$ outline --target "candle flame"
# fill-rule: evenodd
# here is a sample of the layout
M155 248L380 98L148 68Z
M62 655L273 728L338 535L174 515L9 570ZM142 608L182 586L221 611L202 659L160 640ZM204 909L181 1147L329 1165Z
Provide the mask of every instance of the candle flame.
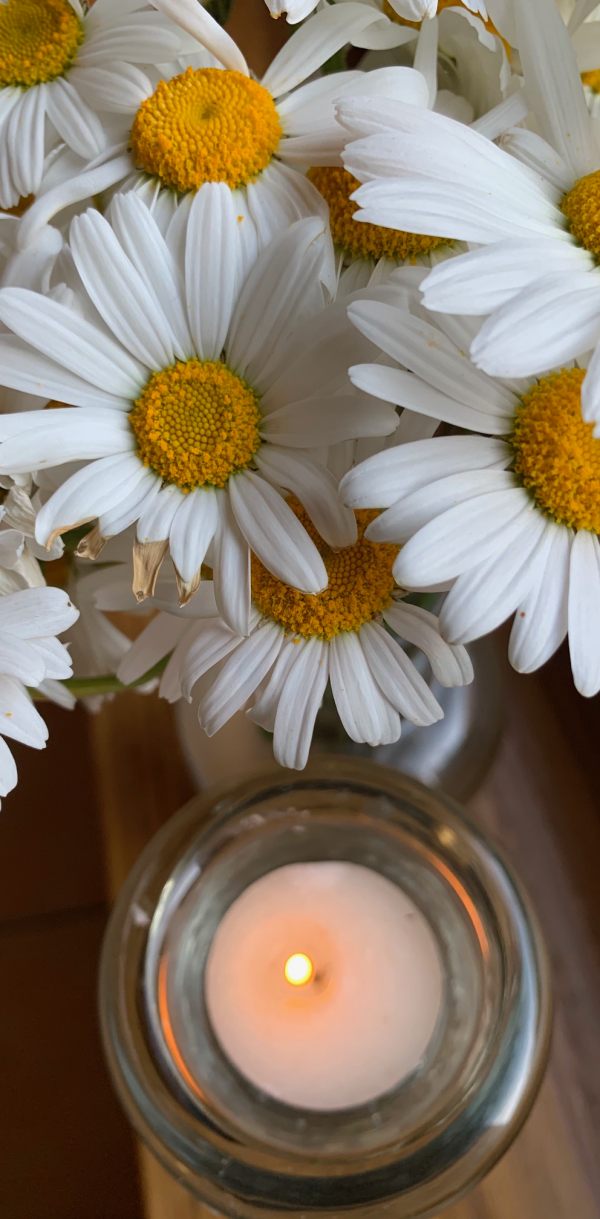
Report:
M285 962L284 972L287 982L296 987L303 986L309 983L312 979L314 975L314 966L310 957L304 953L294 953Z

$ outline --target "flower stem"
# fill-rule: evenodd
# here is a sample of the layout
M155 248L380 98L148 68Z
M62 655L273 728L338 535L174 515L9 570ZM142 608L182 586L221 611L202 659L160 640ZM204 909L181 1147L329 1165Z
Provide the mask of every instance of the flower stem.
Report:
M160 661L144 675L127 685L123 683L114 675L107 675L83 677L74 677L63 680L60 684L73 693L77 699L81 699L130 690L140 687L160 676L166 667L168 656ZM47 697L42 691L31 689L30 694L34 701L49 701Z

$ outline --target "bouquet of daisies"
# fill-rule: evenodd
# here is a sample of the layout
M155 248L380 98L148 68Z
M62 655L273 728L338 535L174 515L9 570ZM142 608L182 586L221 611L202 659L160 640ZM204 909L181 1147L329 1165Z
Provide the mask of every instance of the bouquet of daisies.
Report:
M354 741L375 745L397 741L403 718L426 727L443 714L430 685L463 686L473 674L466 646L512 617L509 656L517 671L535 671L568 638L575 685L588 697L600 689L600 144L600 22L590 0L266 0L273 17L287 16L290 36L259 80L220 22L228 6L185 0L0 0L0 795L14 787L17 774L6 737L41 748L47 734L34 700L96 699L127 684L195 701L203 729L213 735L240 709L273 735L274 756L286 767L306 765L318 711L329 687L343 728ZM142 618L133 643L114 611L130 611Z

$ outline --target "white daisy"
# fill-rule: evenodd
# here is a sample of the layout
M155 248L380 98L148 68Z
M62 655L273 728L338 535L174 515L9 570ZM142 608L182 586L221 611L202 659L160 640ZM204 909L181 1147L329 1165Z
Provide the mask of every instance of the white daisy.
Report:
M405 601L403 593L395 585L392 569L397 547L370 543L363 534L374 513L357 512L358 538L352 545L334 551L322 541L298 503L292 501L294 511L312 533L326 564L329 580L327 590L311 597L280 582L253 556L251 628L247 638L229 628L220 615L207 581L197 616L186 624L169 614L160 614L137 641L118 672L123 681L132 681L162 656L173 651L161 682L161 693L173 701L181 697L199 696L199 719L210 737L245 705L252 719L273 734L274 755L281 765L301 769L307 762L316 717L329 682L343 727L353 740L375 745L397 741L401 731L401 716L420 726L434 723L444 714L429 687L405 651L400 639L417 648L428 657L435 677L445 686L462 685L472 681L472 667L466 650L443 642L435 615ZM195 601L187 609L195 614Z
M320 211L320 197L304 176L308 166L338 162L345 136L335 117L335 102L346 93L361 94L367 87L366 76L357 70L310 80L316 71L357 32L378 18L369 7L355 0L343 11L329 6L296 31L272 62L260 82L254 79L238 46L197 0L152 0L161 13L195 40L195 53L184 70L170 66L159 72L159 84L137 73L87 93L91 103L113 111L113 148L78 177L40 197L25 216L21 232L22 244L67 203L116 187L140 192L159 217L163 230L178 209L185 216L195 194L208 183L223 182L232 194L237 213L245 216L245 225L262 245L296 219ZM389 91L388 74L369 74L368 92Z
M511 75L502 41L489 34L480 19L461 7L445 8L436 21L424 21L419 29L410 31L416 41L415 70L398 64L399 50L368 51L360 63L366 70L377 69L382 75L382 65L386 64L391 81L396 73L398 78L389 95L401 100L403 72L408 104L447 114L463 123L472 122L475 112L473 103L455 90L459 80L459 63L464 84L475 101L482 119L479 125L492 135L498 134L523 116L526 109L517 94L501 105L502 98ZM439 232L426 234L365 222L356 210L355 193L360 186L359 179L341 166L320 166L309 170L308 176L328 204L331 235L343 268L344 279L354 288L367 286L375 266L380 280L400 265L417 263L433 266L465 248ZM340 109L351 141L361 134L362 106L342 105ZM492 46L492 65L481 61L474 48L480 48L487 57ZM439 80L454 88L438 88ZM355 126L350 116L360 115ZM440 39L446 40L442 51Z
M248 624L250 547L278 577L314 594L326 585L326 570L317 548L285 502L280 487L297 495L332 546L346 545L354 536L354 518L340 504L335 483L317 463L313 451L343 439L391 433L397 424L394 410L343 392L352 333L342 304L325 309L333 273L329 247L320 219L299 221L270 245L243 281L247 234L226 186L213 184L195 196L180 257L173 255L147 208L135 194L119 196L113 202L114 228L96 210L74 220L70 233L70 250L84 288L74 307L19 288L0 290L0 319L16 335L0 335L1 380L16 389L31 390L79 408L22 413L0 418L0 472L13 474L83 462L48 499L37 516L36 535L42 545L79 524L99 520L80 552L95 558L105 540L137 522L133 583L140 598L148 594L168 548L178 571L182 600L194 593L208 548L212 543L219 601L228 620L243 633Z
M355 196L364 209L361 215L365 221L426 231L443 220L447 235L484 246L435 268L424 286L426 305L431 309L481 316L491 314L473 342L472 353L477 365L492 374L519 376L545 371L588 350L600 337L600 271L596 263L600 249L600 155L593 122L588 113L569 38L553 0L532 0L516 7L520 51L525 71L526 87L544 136L553 138L556 151L539 136L527 131L514 131L509 138L512 155L470 129L440 116L390 102L375 109L365 101L361 118L356 105L353 115L366 137L348 148L346 166L365 183ZM586 389L585 411L600 412L600 389L594 377Z
M308 170L308 177L327 204L330 232L339 260L340 269L345 268L345 280L355 288L368 284L374 268L378 267L378 275L380 279L404 262L426 261L431 265L432 256L447 256L451 249L450 243L442 236L426 236L373 225L362 224L353 219L356 208L351 196L361 183L340 165L318 165ZM391 91L397 98L404 93L409 104L424 107L430 105L431 93L428 80L422 73L410 68L396 66L384 69L392 86Z
M11 208L21 199L38 193L43 182L44 160L49 144L63 141L77 156L92 162L108 145L108 136L97 110L104 110L102 98L118 89L138 89L147 78L138 65L164 61L180 54L187 44L179 30L150 8L145 0L97 0L91 10L79 0L1 0L0 15L0 207Z
M71 663L68 651L55 637L66 629L77 619L77 612L64 591L53 588L42 587L23 589L0 596L0 795L4 796L15 787L17 780L16 766L5 737L39 749L44 748L48 735L47 727L35 707L26 687L38 688L48 681L64 679L71 674ZM0 540L0 563L4 554L2 540Z
M512 666L523 673L535 670L553 654L568 632L574 681L581 694L594 695L600 688L600 444L581 415L582 367L562 367L535 381L517 383L488 378L465 355L473 329L465 320L443 316L435 320L400 311L386 303L362 301L349 308L354 324L402 367L360 366L351 370L351 377L363 390L476 434L442 436L389 450L371 458L346 476L340 491L349 505L386 508L367 531L373 540L403 544L394 566L395 578L407 588L453 585L441 611L440 627L447 640L465 643L486 634L515 613L509 651Z

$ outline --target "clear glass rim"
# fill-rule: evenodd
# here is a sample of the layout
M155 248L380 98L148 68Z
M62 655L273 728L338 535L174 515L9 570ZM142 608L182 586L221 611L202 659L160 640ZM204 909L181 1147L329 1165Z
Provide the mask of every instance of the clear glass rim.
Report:
M527 1116L541 1082L549 1048L551 1009L547 959L534 914L512 870L452 801L412 780L364 759L319 758L299 776L277 770L249 778L228 791L221 788L194 798L159 831L138 860L117 902L106 935L101 968L100 1005L105 1052L117 1091L134 1127L164 1165L204 1201L227 1214L246 1219L268 1212L275 1216L297 1211L318 1215L372 1214L385 1202L398 1217L430 1215L459 1196L484 1175L509 1146ZM461 1095L434 1129L422 1128L407 1146L395 1147L391 1133L383 1153L366 1155L358 1166L342 1156L296 1155L263 1145L238 1127L229 1128L221 1113L209 1111L203 1124L191 1115L186 1102L165 1084L143 1031L139 972L144 939L143 917L152 917L171 871L200 831L204 844L221 840L238 818L269 797L300 804L311 795L345 791L386 808L386 821L413 817L414 829L436 849L439 864L493 907L497 942L493 947L511 979L507 994L491 994L497 1019L479 1071L470 1081L471 1095ZM373 806L367 817L378 818Z

